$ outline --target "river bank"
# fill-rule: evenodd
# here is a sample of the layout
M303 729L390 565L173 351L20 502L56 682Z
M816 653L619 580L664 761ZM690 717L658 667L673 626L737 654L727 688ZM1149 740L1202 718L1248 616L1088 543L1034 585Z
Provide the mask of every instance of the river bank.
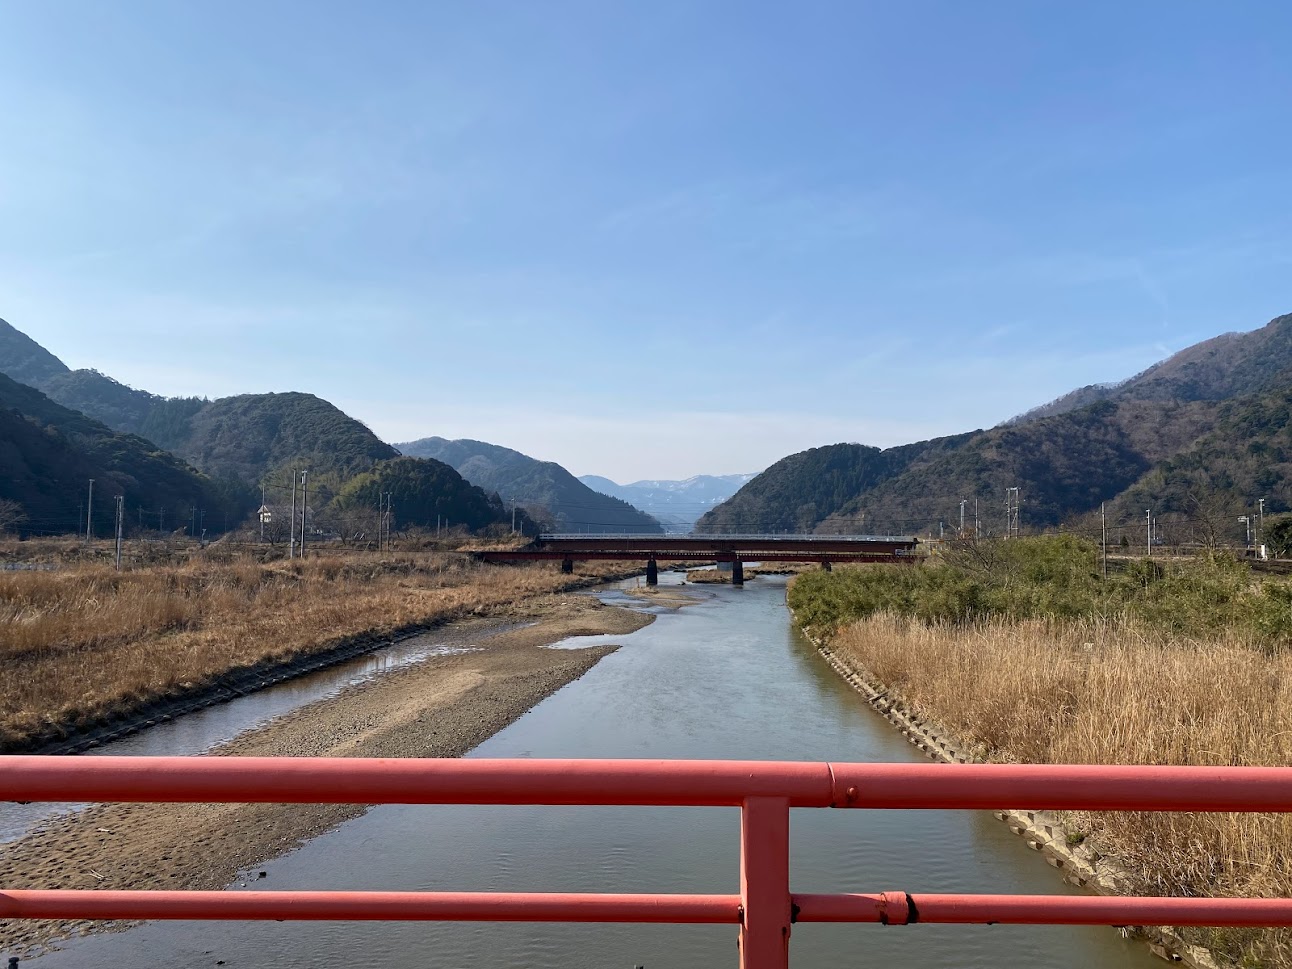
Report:
M684 590L702 601L680 610L643 603L657 619L635 633L563 642L560 647L620 645L583 675L469 752L468 757L905 761L918 753L833 672L793 626L784 601L785 581L771 577L740 588L720 586ZM257 866L232 886L281 890L728 893L739 883L739 814L729 809L552 806L382 805L335 827L285 855ZM162 922L71 940L31 963L44 969L98 969L103 966L267 966L300 969L321 965L361 965L368 969L441 969L479 965L536 969L590 969L638 965L699 969L735 964L733 925L575 925L512 923ZM919 890L1036 894L1054 890L1052 873L1002 826L980 812L796 811L792 827L793 886L800 891L873 891L880 885ZM862 951L876 965L955 966L959 969L1154 969L1149 951L1102 927L925 926L909 929L803 923L793 928L792 957L796 966L851 965ZM630 581L597 596L608 604L629 604ZM660 573L661 588L678 585L681 574Z
M1148 891L1136 882L1132 867L1117 857L1107 855L1083 830L1071 825L1074 813L1003 808L993 814L1063 876L1064 882L1101 895L1132 894ZM846 646L840 650L805 628L804 633L828 664L913 746L935 762L963 764L989 762L981 745L970 744L941 723L930 720L923 712L911 708L900 693L876 677ZM1155 956L1196 969L1217 969L1221 964L1210 949L1192 943L1172 927L1154 926L1129 929L1144 937Z
M436 630L435 643L449 648L419 663L347 689L337 696L305 706L212 752L222 756L445 757L462 756L615 650L612 644L574 650L542 648L572 636L625 635L650 623L654 616L603 605L589 596L562 596L523 603L504 626L500 620L467 620ZM175 889L221 889L237 881L241 872L256 880L255 866L288 852L342 822L366 812L364 805L136 805L100 805L46 823L42 829L0 848L0 884L13 888ZM91 922L0 922L0 950L23 955L55 940L105 927ZM515 619L536 621L516 628Z
M145 568L120 573L99 565L74 565L51 572L0 573L0 752L70 752L112 739L140 728L381 647L392 641L462 617L514 615L550 594L579 589L634 573L638 569L593 565L566 576L554 566L482 566L459 554L421 553L395 556L367 554L264 563L247 557Z
M1116 623L991 621L961 628L881 613L814 638L833 666L915 745L935 759L1033 763L1218 764L1283 766L1292 761L1286 732L1292 706L1286 685L1292 677L1292 660L1282 653L1269 654L1236 637L1194 642ZM1066 812L1050 815L1016 811L1002 817L1072 883L1102 894L1286 897L1292 889L1287 862L1292 850L1292 823L1282 814L1167 814L1148 812ZM1292 938L1286 929L1150 929L1155 944L1187 965L1203 967L1221 963L1255 967L1292 966Z

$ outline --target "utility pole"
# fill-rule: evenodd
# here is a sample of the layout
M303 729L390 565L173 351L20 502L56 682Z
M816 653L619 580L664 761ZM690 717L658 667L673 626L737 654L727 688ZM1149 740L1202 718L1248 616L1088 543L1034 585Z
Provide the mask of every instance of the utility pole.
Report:
M1102 550L1102 568L1103 578L1106 579L1108 574L1107 555L1107 530L1105 510L1105 503L1101 503L1101 524L1102 540L1101 544Z
M963 498L960 502L960 515L959 536L962 540L965 536L965 512L967 501Z
M1020 517L1019 512L1020 499L1018 487L1011 487L1007 489L1006 514L1006 538L1019 536Z
M981 537L980 524L978 509L978 498L975 496L974 503L974 513L975 535L975 541Z
M511 500L512 504L512 521L511 530L513 535L515 535L516 529L516 499L513 495Z
M1265 498L1260 498L1258 501L1258 521L1256 541L1258 545L1263 540L1264 530L1263 526Z
M295 547L296 541L295 537L296 517L296 486L297 482L296 473L296 469L291 469L292 485L292 502L289 545L289 560L294 557Z
M262 504L258 516L260 520L260 538L263 543L265 537L264 533L265 527L266 491L265 483L262 480Z
M301 530L300 547L301 557L304 558L306 551L306 540L307 512L308 507L307 496L307 479L308 471L302 471L301 477L302 491Z
M115 565L116 571L120 571L121 567L123 526L124 510L124 495L115 496L116 508L115 555Z
M1152 551L1152 513L1151 509L1146 509L1147 535L1147 553L1148 557L1151 557Z
M86 509L86 538L87 544L92 538L92 508L93 490L94 478L89 478L89 490Z

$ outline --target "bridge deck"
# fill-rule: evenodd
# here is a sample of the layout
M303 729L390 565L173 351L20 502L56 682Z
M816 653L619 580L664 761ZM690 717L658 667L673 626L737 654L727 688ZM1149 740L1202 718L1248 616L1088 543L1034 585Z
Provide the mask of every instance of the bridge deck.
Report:
M729 561L752 560L775 561L891 561L912 556L918 541L909 536L732 535L553 535L542 535L528 546L516 550L477 552L477 558L486 561L567 560L708 560Z

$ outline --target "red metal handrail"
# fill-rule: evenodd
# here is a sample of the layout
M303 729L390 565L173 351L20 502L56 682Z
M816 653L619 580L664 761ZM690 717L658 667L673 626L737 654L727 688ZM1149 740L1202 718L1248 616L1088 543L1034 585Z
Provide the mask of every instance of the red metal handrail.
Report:
M0 790L8 801L357 803L737 806L741 808L741 890L739 895L340 892L0 891L0 918L381 920L727 923L740 925L740 965L746 969L786 969L792 922L1226 925L1257 926L1292 925L1292 900L915 894L790 894L788 830L790 807L891 808L1001 808L1178 811L1292 811L1292 768L793 763L728 761L399 759L64 757L0 756Z

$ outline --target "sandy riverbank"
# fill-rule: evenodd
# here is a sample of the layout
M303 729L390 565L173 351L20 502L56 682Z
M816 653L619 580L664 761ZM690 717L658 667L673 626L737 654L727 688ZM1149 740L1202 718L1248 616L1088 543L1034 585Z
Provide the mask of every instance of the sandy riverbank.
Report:
M635 597L653 605L676 609L699 603L706 598L705 594L684 591L677 587L639 586L625 590L627 595Z
M484 619L451 624L426 635L436 644L479 647L478 651L432 657L425 662L379 677L295 711L218 749L218 755L239 756L460 757L567 683L578 678L616 647L563 650L541 648L570 636L627 634L651 622L654 617L606 605L589 596L559 595L518 602L509 620L537 619L533 625L503 629ZM139 805L103 805L51 822L29 836L0 847L0 884L10 888L152 889L222 889L257 864L286 852L367 809L362 805ZM22 955L58 939L108 926L97 923L0 921L0 951Z

